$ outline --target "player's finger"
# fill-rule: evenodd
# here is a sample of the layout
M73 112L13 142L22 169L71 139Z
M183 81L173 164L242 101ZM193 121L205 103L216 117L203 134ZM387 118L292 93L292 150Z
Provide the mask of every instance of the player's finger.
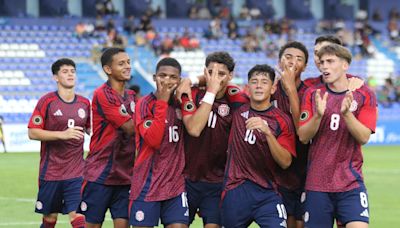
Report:
M323 97L323 101L327 101L328 96L328 92L325 92Z
M79 126L74 126L73 129L81 131L83 131L83 127Z
M321 92L320 89L317 89L315 95L315 100L318 101L321 99L320 92Z

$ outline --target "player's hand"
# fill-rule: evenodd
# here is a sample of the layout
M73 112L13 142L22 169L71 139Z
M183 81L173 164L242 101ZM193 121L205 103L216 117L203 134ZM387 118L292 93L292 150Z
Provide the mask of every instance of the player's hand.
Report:
M328 94L326 91L321 99L321 92L318 88L315 94L315 99L317 111L318 116L321 117L322 117L326 109L326 105L328 96Z
M252 117L247 120L246 121L246 129L251 130L255 130L255 129L265 134L265 135L269 135L272 134L267 122L266 121L259 117Z
M73 139L80 140L84 138L84 132L82 127L78 126L73 126L75 127L70 127L64 131L62 133L61 138L64 140L68 140Z
M204 74L206 79L207 85L207 91L212 93L217 94L219 91L221 87L221 82L227 77L226 75L222 76L219 75L219 69L217 65L218 64L215 64L212 69L212 74L210 75L207 68L204 68Z
M283 65L283 70L281 70L277 67L276 66L276 70L281 77L280 78L282 79L280 79L285 90L285 91L296 90L295 79L296 75L295 68L294 66L290 67L286 64Z
M176 90L176 94L175 95L179 102L182 103L182 98L183 94L186 94L188 97L190 101L192 101L191 84L191 82L189 78L186 78L182 79Z
M173 93L177 86L175 83L175 85L171 85L168 81L160 78L161 77L156 77L157 93L156 93L157 95L156 96L158 100L163 100L166 102L168 102L170 98L172 93Z
M356 77L352 77L348 79L349 82L348 86L348 90L352 92L360 88L364 85L364 80L361 79Z
M353 95L351 91L348 91L345 96L342 102L341 107L341 113L344 115L348 114L350 110L352 102L354 98L353 99Z

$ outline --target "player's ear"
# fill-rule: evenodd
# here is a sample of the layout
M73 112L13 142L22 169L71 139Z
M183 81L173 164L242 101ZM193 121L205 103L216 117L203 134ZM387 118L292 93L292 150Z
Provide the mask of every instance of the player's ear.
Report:
M59 81L58 77L55 73L53 76L53 80L57 82Z
M349 69L349 64L346 60L342 60L343 62L343 70L346 71Z
M271 95L275 93L277 89L277 83L273 82L270 83L272 83L271 92L270 91Z
M156 81L156 74L153 74L153 81Z
M112 74L112 70L110 66L106 64L106 65L103 66L103 68L104 72L108 75L111 75Z
M234 71L231 71L230 73L229 71L228 78L230 82L233 78L234 76Z

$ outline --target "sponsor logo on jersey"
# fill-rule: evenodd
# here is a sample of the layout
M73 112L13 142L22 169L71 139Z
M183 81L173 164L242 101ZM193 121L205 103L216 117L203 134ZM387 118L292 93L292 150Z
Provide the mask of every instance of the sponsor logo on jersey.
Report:
M83 108L79 108L78 111L78 116L82 119L84 119L86 117L86 113L84 109Z
M42 124L43 120L41 116L39 115L35 115L34 117L33 115L32 121L34 125L38 125Z
M241 112L241 116L245 118L246 119L248 119L249 111L247 111L242 113Z
M149 128L151 126L152 122L152 120L148 120L146 121L145 121L143 125L145 129L146 128Z
M63 116L63 114L61 110L59 108L57 111L52 114L55 116Z
M307 111L303 111L300 115L300 121L304 121L308 119L309 117L309 112Z
M135 111L135 103L136 102L132 101L130 103L130 108L133 114Z
M218 108L218 113L221 117L225 117L225 116L229 115L230 109L230 107L226 104L221 104Z
M357 110L358 104L356 100L353 100L349 109L350 112L353 112Z
M123 105L125 104L121 104L120 108L119 109L120 114L124 116L127 116L128 114L128 113L125 106Z
M188 112L189 112L193 111L195 107L193 102L192 101L188 101L184 106L184 110Z
M182 120L182 113L180 109L175 109L177 119Z
M140 222L144 220L145 216L144 212L140 210L136 212L135 215L135 219Z
M42 210L43 209L43 205L41 201L37 201L35 205L36 209L38 210Z

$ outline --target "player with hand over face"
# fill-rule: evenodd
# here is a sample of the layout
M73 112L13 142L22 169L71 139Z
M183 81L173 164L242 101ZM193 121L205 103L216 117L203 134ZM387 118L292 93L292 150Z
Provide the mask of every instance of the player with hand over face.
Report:
M369 212L367 192L363 181L362 168L363 159L360 145L367 143L370 136L375 130L377 107L375 94L368 87L364 86L354 91L348 91L349 82L346 75L352 58L350 52L345 48L336 44L330 44L321 48L317 54L320 61L320 69L325 83L310 88L306 91L302 103L299 132L300 139L304 144L312 140L309 151L309 163L305 188L306 192L305 204L306 212L304 217L307 227L333 227L334 217L348 228L357 228L368 227L369 217Z
M84 133L90 133L90 104L89 100L79 95L75 94L76 74L76 67L74 62L69 59L60 59L52 64L53 79L57 82L57 91L49 93L40 98L29 122L28 129L28 134L30 139L41 141L40 165L39 178L39 189L38 198L36 202L36 212L43 214L42 228L54 228L57 221L58 213L68 214L73 228L81 228L85 227L85 218L82 214L76 213L81 199L80 191L83 179L82 179L84 164L83 155Z

